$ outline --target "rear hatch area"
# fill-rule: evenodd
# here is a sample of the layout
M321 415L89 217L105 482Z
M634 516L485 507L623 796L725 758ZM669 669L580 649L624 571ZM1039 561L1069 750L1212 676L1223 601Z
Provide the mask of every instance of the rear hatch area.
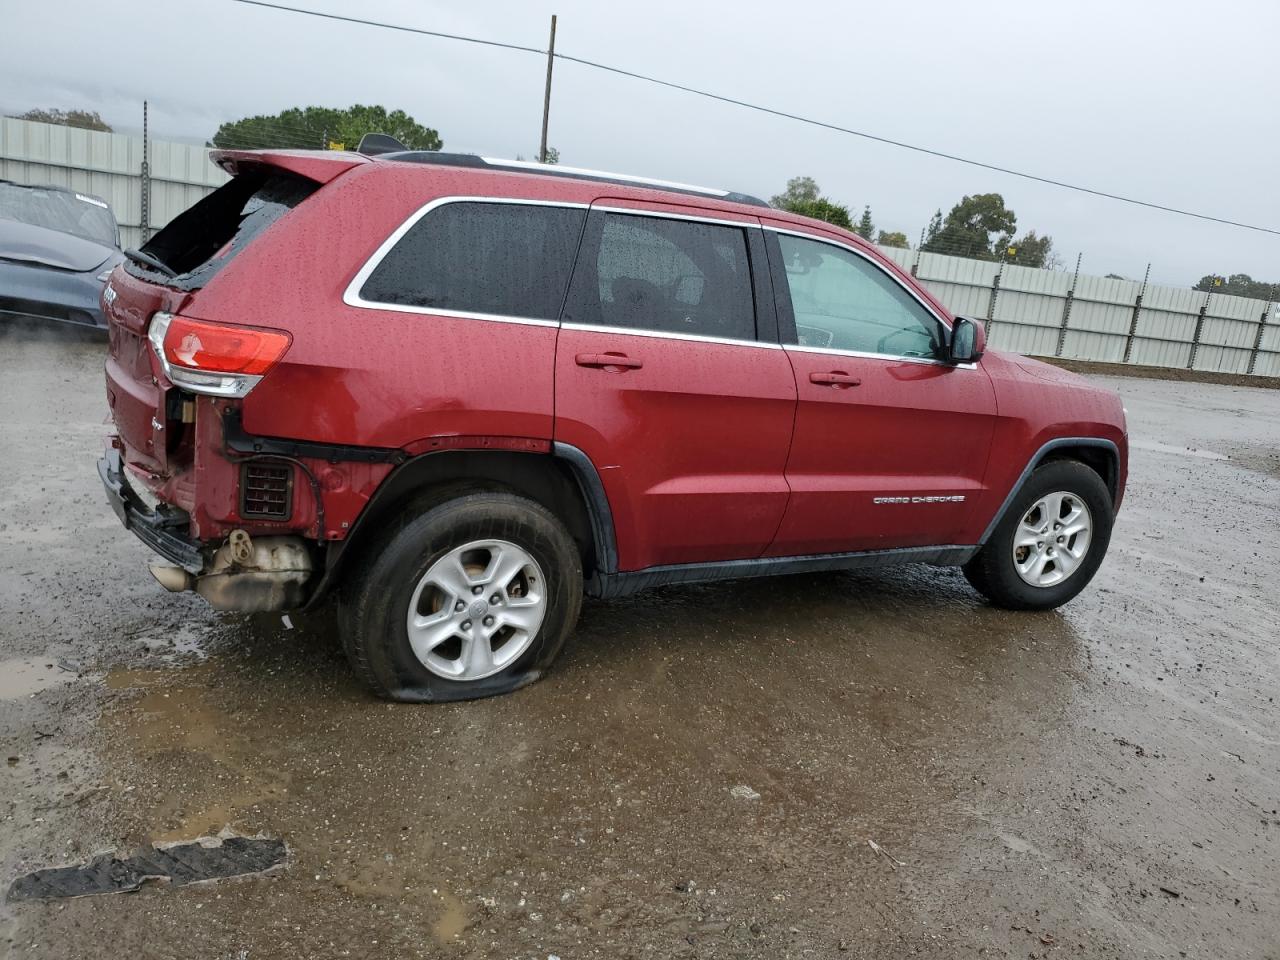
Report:
M134 478L141 477L151 490L190 510L181 493L190 484L171 482L193 464L194 397L170 383L147 335L156 313L180 314L206 284L269 227L321 187L318 181L261 161L263 156L241 154L239 162L227 161L234 177L169 223L139 251L127 251L129 259L114 271L102 297L109 333L106 379L107 393L125 463Z

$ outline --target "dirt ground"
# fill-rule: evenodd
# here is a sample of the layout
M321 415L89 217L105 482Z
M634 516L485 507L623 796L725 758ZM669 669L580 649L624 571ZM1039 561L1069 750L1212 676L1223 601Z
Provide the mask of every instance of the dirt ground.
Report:
M1129 491L1107 561L1091 588L1058 613L1016 614L987 607L956 572L925 567L674 588L619 601L588 601L574 642L550 677L507 698L431 708L378 703L353 682L327 623L214 614L200 600L163 593L145 570L149 552L120 526L105 503L94 467L106 431L99 341L0 333L0 436L7 468L0 478L0 867L0 889L31 870L230 829L285 839L292 860L274 875L81 899L0 904L0 955L55 958L498 957L1115 957L1280 958L1280 587L1280 392L1222 385L1105 378L1127 402L1134 445Z

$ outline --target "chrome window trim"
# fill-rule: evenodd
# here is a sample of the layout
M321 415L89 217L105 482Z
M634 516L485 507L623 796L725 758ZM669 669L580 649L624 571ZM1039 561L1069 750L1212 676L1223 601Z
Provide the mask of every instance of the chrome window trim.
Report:
M413 226L431 211L451 203L478 203L515 204L527 206L544 206L587 210L591 204L576 202L539 200L519 198L472 196L447 196L433 199L414 212L378 246L345 289L342 300L344 304L357 308L511 323L541 326L559 326L558 319L533 318L514 315L500 315L366 300L360 294L361 288L387 255Z
M639 328L631 328L566 322L561 325L561 329L606 334L615 334L684 341L715 343L725 345L780 350L784 348L781 344L757 340L744 340L696 334L685 334L676 332Z
M730 220L692 214L677 213L659 210L651 210L642 208L620 207L595 203L590 206L591 211L677 220L689 221L726 226L747 230L751 229L762 230L762 225L757 221L748 221Z
M940 366L950 368L972 370L977 369L977 363L956 363L932 358L885 354L832 348L814 347L786 344L783 348L791 352L818 354L895 362L901 362Z
M952 329L951 324L938 314L934 307L921 298L918 293L905 284L896 274L890 271L868 254L854 246L835 239L795 230L778 227L770 224L765 224L763 229L776 233L786 234L815 242L828 244L855 254L886 275L923 307L927 313L940 323L949 333Z

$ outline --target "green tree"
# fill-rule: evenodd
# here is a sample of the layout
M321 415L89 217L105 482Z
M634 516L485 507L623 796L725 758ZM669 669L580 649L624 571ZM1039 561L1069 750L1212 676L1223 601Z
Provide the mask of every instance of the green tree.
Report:
M899 232L891 232L880 230L876 242L878 246L901 248L905 249L909 248L909 242L905 233Z
M103 132L112 132L112 127L104 122L97 111L73 110L52 109L32 109L18 116L18 119L48 123Z
M850 213L848 207L820 198L807 201L797 201L787 208L791 212L804 216L825 221L848 230L854 229Z
M1019 239L1011 239L1007 236L1001 238L997 245L997 254L1004 254L1008 261L1022 265L1055 270L1061 263L1052 248L1053 244L1050 235L1038 236L1034 230L1030 230Z
M344 109L320 107L291 108L274 115L259 115L221 124L209 143L213 146L224 148L327 148L330 142L342 143L346 149L354 150L365 133L383 133L393 137L410 149L423 150L438 150L444 145L436 130L421 125L402 110L387 111L383 106L358 104Z
M922 248L926 251L982 259L997 259L996 248L992 242L992 235L1012 237L1016 228L1016 214L1005 207L1003 197L997 193L964 196L943 219L939 210L931 222Z
M875 230L869 205L866 205L857 225L854 231L865 240L871 241L874 235Z
M1203 277L1194 285L1192 289L1265 300L1275 299L1280 293L1280 284L1254 280L1249 274L1239 273L1225 277L1211 274Z
M819 199L820 193L817 183L813 178L805 176L789 178L784 192L771 198L770 203L773 207L795 212L795 204L812 203Z
M560 154L557 148L548 145L546 159L544 162L547 164L558 164L560 161Z

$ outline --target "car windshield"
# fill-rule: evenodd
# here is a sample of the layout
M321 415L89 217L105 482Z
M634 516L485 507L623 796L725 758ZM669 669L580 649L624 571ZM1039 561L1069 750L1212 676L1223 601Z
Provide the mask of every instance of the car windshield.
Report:
M0 217L64 232L112 247L118 246L117 223L107 204L98 198L72 191L23 185L0 181Z

